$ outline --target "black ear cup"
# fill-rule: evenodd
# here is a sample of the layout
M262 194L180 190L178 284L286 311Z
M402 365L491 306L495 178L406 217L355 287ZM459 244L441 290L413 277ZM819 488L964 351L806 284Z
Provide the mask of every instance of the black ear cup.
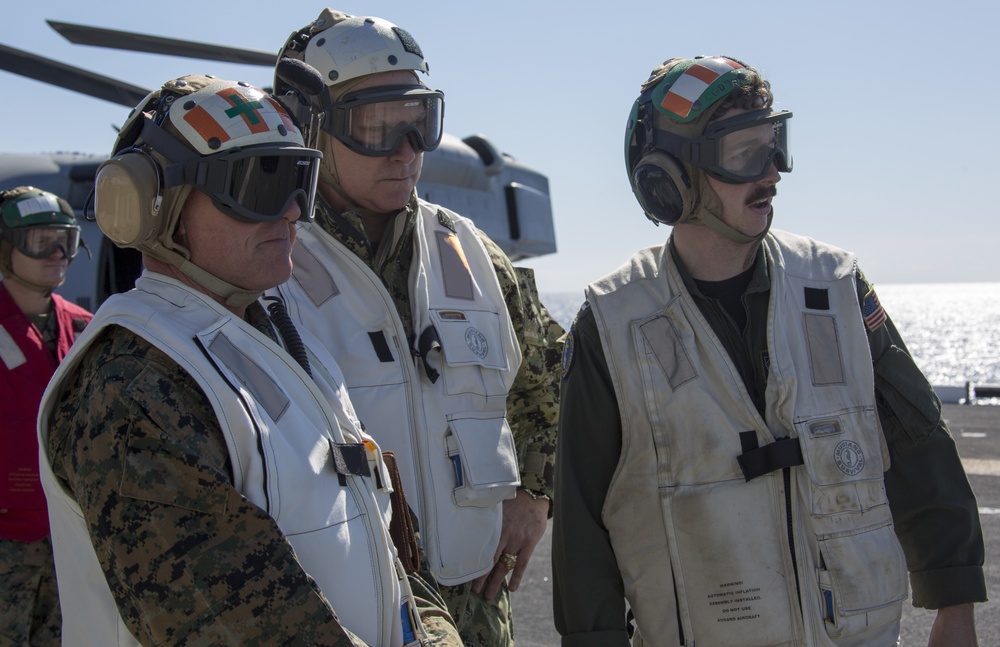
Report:
M681 164L673 156L658 150L649 153L641 158L633 168L631 182L633 191L642 208L650 219L664 224L671 225L692 214L696 205L696 200L689 176Z
M132 149L111 158L99 167L95 182L95 217L102 231L119 246L134 247L154 239L162 226L160 210L162 199L161 176L159 166L149 153L138 149Z

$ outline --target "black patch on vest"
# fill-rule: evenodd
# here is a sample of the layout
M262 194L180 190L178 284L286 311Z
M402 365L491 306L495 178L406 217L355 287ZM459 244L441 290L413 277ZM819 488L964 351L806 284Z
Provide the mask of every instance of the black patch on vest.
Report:
M438 210L436 215L439 223L441 225L452 231L453 233L456 232L456 226L454 223L452 218L442 210Z
M804 287L805 306L809 309L820 310L830 310L828 289L823 288L816 288Z
M393 362L394 358L386 339L384 332L380 331L368 333L373 347L380 362Z
M368 462L367 451L364 445L360 443L339 443L329 440L334 468L338 475L341 484L346 486L346 476L359 476L370 477L371 473Z

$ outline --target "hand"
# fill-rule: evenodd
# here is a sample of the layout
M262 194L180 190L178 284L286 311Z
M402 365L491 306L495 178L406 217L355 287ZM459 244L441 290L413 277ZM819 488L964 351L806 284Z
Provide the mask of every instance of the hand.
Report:
M515 498L503 501L503 519L500 539L494 557L495 565L491 572L473 581L472 591L483 596L487 600L493 600L508 572L500 561L501 555L505 553L515 556L516 560L509 583L510 592L517 590L535 547L545 533L550 503L546 498L535 499L524 490L518 489Z
M968 603L946 607L939 609L933 623L928 641L928 647L979 647L975 629L974 604Z

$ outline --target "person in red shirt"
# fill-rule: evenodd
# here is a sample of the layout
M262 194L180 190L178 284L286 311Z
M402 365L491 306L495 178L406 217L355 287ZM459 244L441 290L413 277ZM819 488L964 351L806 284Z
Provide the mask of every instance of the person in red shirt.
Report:
M36 420L39 403L49 380L77 336L91 319L93 314L53 293L64 281L68 266L76 255L81 241L80 230L69 203L53 194L27 185L0 192L0 314L0 480L0 643L23 645L59 645L61 637L61 620L46 504L39 478Z

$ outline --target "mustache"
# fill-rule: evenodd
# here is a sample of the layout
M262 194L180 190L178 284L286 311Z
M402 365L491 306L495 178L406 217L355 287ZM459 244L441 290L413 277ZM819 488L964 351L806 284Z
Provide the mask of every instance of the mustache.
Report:
M754 191L746 200L747 205L753 204L762 201L766 199L775 197L777 194L777 189L775 185L771 185L767 186L763 186Z

